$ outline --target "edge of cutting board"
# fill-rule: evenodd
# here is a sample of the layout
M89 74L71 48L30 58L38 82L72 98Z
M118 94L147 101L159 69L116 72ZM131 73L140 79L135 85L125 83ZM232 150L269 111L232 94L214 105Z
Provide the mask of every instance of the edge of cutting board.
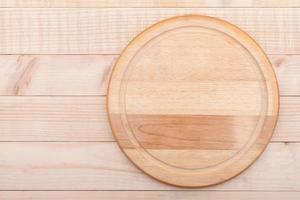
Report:
M145 29L134 37L133 38L122 51L113 66L112 72L108 82L106 101L106 108L108 117L108 121L112 131L113 136L117 142L120 149L130 162L136 167L144 173L154 179L162 183L167 184L173 186L185 188L200 188L217 185L221 184L230 180L238 176L245 171L256 162L256 160L260 157L267 147L273 135L278 121L280 106L280 99L278 81L275 72L269 59L262 47L246 32L237 26L225 20L219 18L203 15L187 14L189 15L181 15L165 19L153 24ZM275 104L274 108L276 111L276 116L274 124L271 131L271 136L268 138L267 143L254 159L252 160L250 164L233 176L230 177L219 182L200 186L190 186L178 184L171 183L158 178L147 172L133 161L127 154L121 145L116 135L109 115L110 111L108 104L109 104L110 88L112 80L112 76L121 57L134 42L136 42L139 37L154 27L158 27L163 25L166 22L172 21L181 18L200 18L210 20L217 21L225 26L231 26L237 29L242 33L243 37L248 37L254 45L258 47L268 61L270 70L275 83L271 83L276 85L276 90L274 90L275 96L278 96L274 100Z

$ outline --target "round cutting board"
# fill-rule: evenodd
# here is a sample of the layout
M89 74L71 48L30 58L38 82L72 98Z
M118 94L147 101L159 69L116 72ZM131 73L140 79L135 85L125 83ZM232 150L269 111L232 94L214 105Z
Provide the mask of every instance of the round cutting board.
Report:
M107 100L109 120L116 139L120 147L129 159L141 170L152 177L169 184L186 187L198 187L216 184L229 179L239 174L253 163L263 151L271 138L277 119L279 104L277 81L271 65L264 52L252 38L234 25L219 19L203 16L180 16L163 21L150 27L140 34L128 45L119 58L113 70L110 81Z

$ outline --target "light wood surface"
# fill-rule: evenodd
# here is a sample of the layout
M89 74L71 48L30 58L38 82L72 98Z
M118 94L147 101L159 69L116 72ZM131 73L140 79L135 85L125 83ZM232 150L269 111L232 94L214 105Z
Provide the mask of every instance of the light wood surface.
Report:
M0 54L119 54L120 52L134 36L152 24L159 21L176 15L197 14L208 15L222 18L238 26L247 32L257 40L267 53L272 54L299 54L300 39L298 34L300 26L298 22L300 15L300 8L251 8L247 9L233 8L184 8L180 9L174 8L77 8L0 8L0 37L1 39Z
M0 141L89 141L114 141L107 119L105 96L17 96L2 96L0 99L0 107L2 108L0 112ZM300 142L300 113L300 97L281 97L281 105L279 118L276 130L271 140L274 142Z
M0 0L0 50L0 135L1 145L0 167L3 175L0 179L0 200L21 199L120 199L127 197L134 199L257 199L267 198L277 200L286 199L300 199L299 177L300 105L300 86L299 28L299 1L295 0L280 1L274 0L221 1L217 0L159 1L145 0L137 1L121 0ZM104 101L106 90L108 72L118 55L132 37L148 26L160 20L179 14L204 14L221 17L241 27L253 36L266 51L275 68L281 92L281 112L278 126L272 139L272 143L262 157L242 175L233 180L218 186L199 191L179 191L155 185L155 181L138 172L123 156L114 143L109 143L112 147L99 147L113 140L105 115ZM119 164L121 169L135 170L119 177L121 170L114 170ZM30 70L22 71L30 64L35 66ZM109 188L109 191L90 191L93 190L104 190ZM37 55L23 55L19 58L20 54L33 54ZM161 191L144 191L153 189ZM96 109L100 109L100 113L96 113ZM97 160L91 155L97 155ZM40 159L45 165L41 166ZM46 155L50 161L46 162ZM19 87L14 87L17 82Z
M113 200L119 200L124 198L134 200L138 200L142 199L149 200L195 200L195 199L208 200L214 199L215 200L238 200L242 199L247 200L261 200L262 198L266 198L274 200L283 200L281 199L298 200L299 198L299 192L237 192L203 191L138 191L53 191L27 191L13 192L0 192L0 198L4 198L8 200L18 200L21 198L24 200L38 200L42 199L47 200L87 200L85 199L94 200L104 199Z
M117 57L116 55L0 55L0 95L73 95L106 95L107 83L111 69Z
M119 55L0 55L0 95L20 95L25 96L40 95L78 95L106 95L107 89L107 85L110 75L111 69ZM278 81L281 95L300 95L300 55L268 55L273 65Z
M138 168L152 177L168 184L185 187L200 187L218 184L238 175L252 164L262 152L272 136L277 120L279 108L279 95L276 77L271 65L263 51L251 37L241 30L229 23L220 19L199 15L188 15L168 19L160 22L145 30L131 41L119 58L112 71L108 89L107 104L108 116L112 131L121 149L126 155Z
M36 142L12 142L8 143L1 143L0 150L1 165L0 176L0 186L2 190L110 190L183 190L180 188L161 183L149 177L133 166L123 154L115 142L74 142L44 142L40 143ZM271 143L259 159L248 169L240 175L222 184L204 188L205 190L240 191L300 191L299 181L300 171L300 145L293 143L288 144L280 143ZM195 190L204 190L202 189L192 189Z

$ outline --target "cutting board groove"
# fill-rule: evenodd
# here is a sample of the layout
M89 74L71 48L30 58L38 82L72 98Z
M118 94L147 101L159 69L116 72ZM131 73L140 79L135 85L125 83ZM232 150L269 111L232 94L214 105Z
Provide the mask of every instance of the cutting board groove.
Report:
M279 106L279 97L277 81L270 62L262 50L253 39L239 28L225 21L215 18L198 15L188 15L171 18L160 22L147 29L133 39L121 54L113 69L108 87L107 108L109 121L114 135L124 154L140 169L151 177L168 184L185 187L200 187L212 185L223 182L238 175L252 164L264 150L272 136L277 119Z

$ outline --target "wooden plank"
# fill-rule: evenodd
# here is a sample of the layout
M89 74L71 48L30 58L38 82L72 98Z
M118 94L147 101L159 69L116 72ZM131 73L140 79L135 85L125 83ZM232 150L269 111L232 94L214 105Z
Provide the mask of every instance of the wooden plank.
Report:
M8 96L2 96L0 99L0 141L113 141L113 139L107 119L105 100L105 96L88 96L84 97L76 96L24 96L20 97ZM291 141L293 142L300 141L300 97L282 97L279 121L274 135L271 141Z
M117 56L93 55L0 55L0 94L3 95L102 95L106 94L107 84L112 66Z
M107 85L112 67L119 55L0 55L0 95L106 95L107 89ZM279 83L281 95L300 95L300 55L268 55L276 72Z
M282 95L300 95L300 55L269 55L269 59L270 59L272 63L276 73L279 85L280 93Z
M272 140L275 141L300 141L300 97L281 97L280 108L279 117L276 129Z
M247 9L229 8L184 8L180 9L170 8L95 8L83 9L61 8L2 8L0 11L0 54L119 54L129 41L136 35L150 25L163 19L178 15L195 14L200 14L220 17L232 23L237 25L254 37L265 50L268 54L295 54L300 53L300 43L299 26L300 8L251 8Z
M13 143L1 143L0 148L0 190L171 190L179 190L180 188L169 186L154 180L143 173L133 166L121 152L115 143L93 143L89 142L73 143L29 143L31 142ZM211 187L205 188L207 190L245 190L250 191L254 190L259 191L300 191L300 144L294 143L287 144L279 143L269 145L265 153L245 172L231 180L223 184Z
M93 7L155 7L295 7L300 6L300 2L296 0L287 0L283 1L279 0L251 0L243 1L235 0L229 1L215 0L211 1L203 0L166 0L141 0L137 1L127 0L2 0L0 3L0 7Z
M299 200L300 192L260 192L226 191L228 192L220 191L0 191L0 198L6 200L38 200L42 199L47 200L97 200L102 199L117 200L122 199L126 196L126 199L137 200L143 199L144 200L159 200L163 199L184 200L196 200L194 199L209 200L213 199L216 200L261 200L263 196L263 198L275 200Z
M112 137L106 115L105 101L104 97L47 97L34 96L30 97L18 97L2 96L0 99L0 141L111 141Z

